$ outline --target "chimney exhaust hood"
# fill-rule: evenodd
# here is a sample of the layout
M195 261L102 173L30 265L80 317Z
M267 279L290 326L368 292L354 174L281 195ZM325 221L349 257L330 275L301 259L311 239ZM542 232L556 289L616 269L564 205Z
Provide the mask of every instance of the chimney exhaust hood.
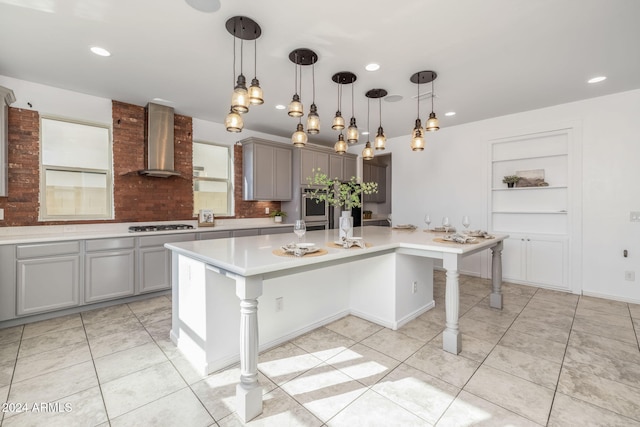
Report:
M181 176L180 173L174 170L174 109L169 107L153 103L148 103L146 108L147 112L147 124L145 130L145 169L138 172L141 175L166 178L172 176Z
M6 197L8 194L8 108L16 99L13 91L7 88L0 86L0 197Z

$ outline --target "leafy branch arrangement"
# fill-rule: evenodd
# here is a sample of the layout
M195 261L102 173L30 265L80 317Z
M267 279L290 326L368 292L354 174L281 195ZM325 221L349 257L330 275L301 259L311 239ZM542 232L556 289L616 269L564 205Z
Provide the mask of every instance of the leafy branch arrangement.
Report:
M337 179L331 179L318 168L311 171L315 174L311 177L307 177L308 186L314 188L310 195L318 201L326 201L329 205L334 206L344 207L344 210L349 210L353 207L361 207L361 201L360 194L373 194L378 192L378 184L375 182L358 182L356 178L352 176L348 182L342 182Z

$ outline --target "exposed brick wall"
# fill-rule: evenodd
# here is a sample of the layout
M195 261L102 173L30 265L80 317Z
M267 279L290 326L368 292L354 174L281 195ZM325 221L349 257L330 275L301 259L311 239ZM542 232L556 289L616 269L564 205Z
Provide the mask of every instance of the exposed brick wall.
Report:
M258 201L256 202L243 200L243 189L242 146L237 144L234 147L234 190L235 210L236 218L256 218L265 217L265 208L269 207L270 211L281 208L281 202Z
M8 197L0 197L0 208L4 208L5 220L0 222L0 226L38 225L39 191L39 115L37 111L9 108L8 121L9 134L8 143Z
M138 175L137 171L145 168L145 108L113 100L113 137L115 218L119 222L142 222L172 220L193 220L192 159L192 118L175 114L174 131L174 154L175 170L181 173L182 177L159 178Z

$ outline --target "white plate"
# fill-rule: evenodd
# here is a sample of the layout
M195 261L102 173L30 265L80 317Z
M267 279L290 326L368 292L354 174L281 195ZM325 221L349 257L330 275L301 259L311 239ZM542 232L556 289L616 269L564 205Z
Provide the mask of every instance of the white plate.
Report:
M298 248L305 249L311 249L315 248L315 243L299 243L296 245Z

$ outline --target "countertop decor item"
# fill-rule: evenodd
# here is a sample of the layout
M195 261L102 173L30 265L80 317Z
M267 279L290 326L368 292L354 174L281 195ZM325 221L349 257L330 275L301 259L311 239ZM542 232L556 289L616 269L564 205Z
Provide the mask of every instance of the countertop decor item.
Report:
M268 215L273 218L275 222L282 222L282 219L287 216L286 212L276 209L275 209Z
M348 182L343 182L337 179L331 179L319 168L311 170L315 174L307 178L308 186L313 190L309 196L320 201L324 201L329 205L343 208L349 212L353 207L362 207L361 193L366 194L373 194L378 192L378 184L375 182L359 182L353 175Z

